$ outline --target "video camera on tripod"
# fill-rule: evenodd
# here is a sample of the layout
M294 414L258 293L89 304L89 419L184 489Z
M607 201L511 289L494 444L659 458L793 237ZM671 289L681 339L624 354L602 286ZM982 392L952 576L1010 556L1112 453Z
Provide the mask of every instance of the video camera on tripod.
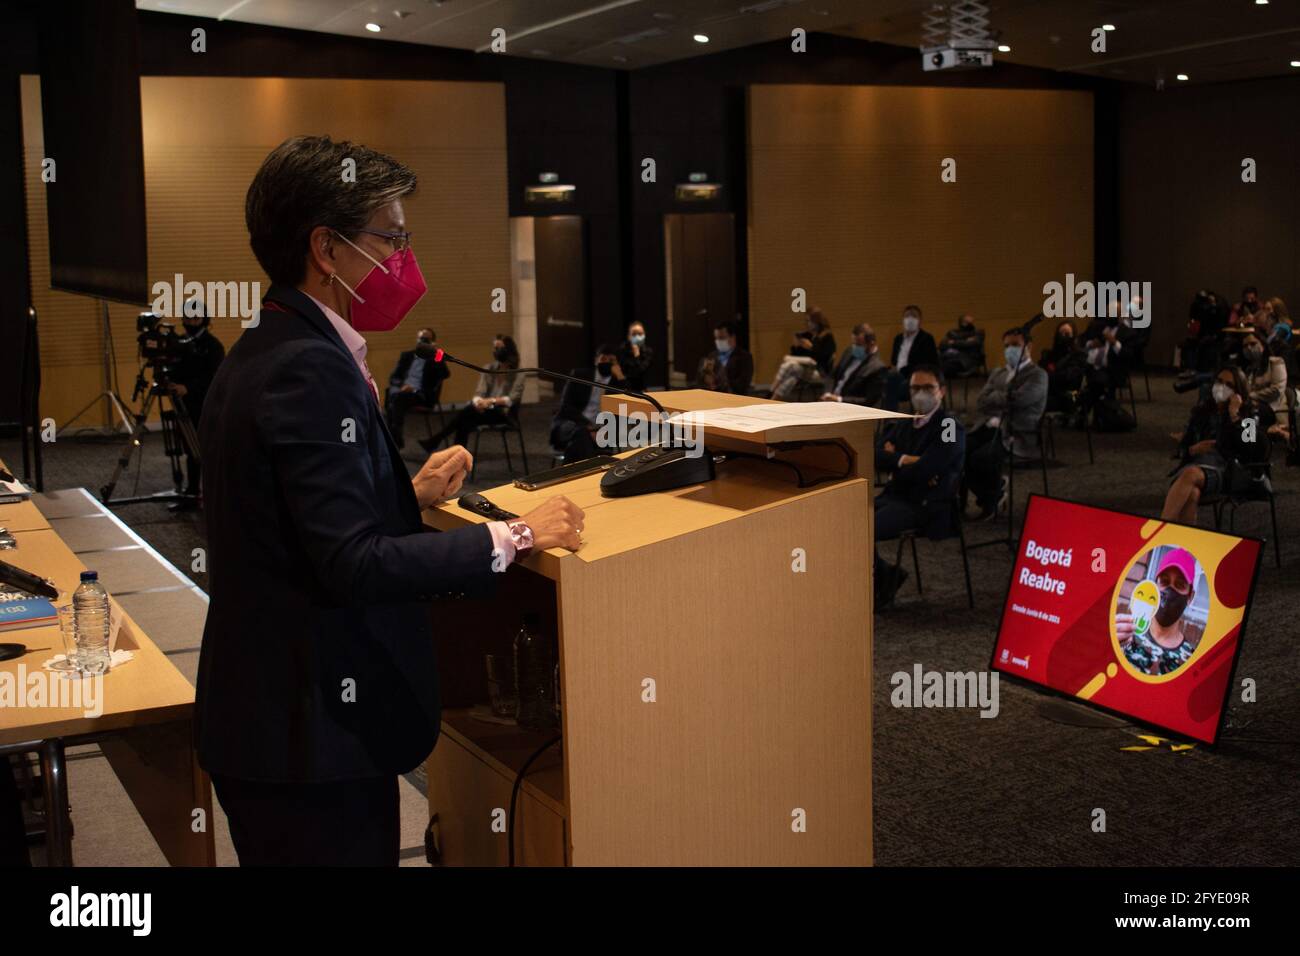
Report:
M140 363L131 400L133 404L145 397L139 410L131 415L132 427L111 479L101 488L101 499L106 503L121 504L144 500L180 500L194 497L180 492L182 479L181 460L187 454L197 459L199 446L196 432L183 400L179 400L170 378L177 365L191 354L195 347L195 336L178 334L174 322L167 321L152 311L145 311L138 314L136 321L138 351ZM141 448L143 435L147 432L147 422L155 401L159 401L159 417L165 454L169 458L175 491L118 499L112 498L118 480L129 465L133 453ZM183 306L186 317L202 317L206 328L207 321L201 301L192 300Z

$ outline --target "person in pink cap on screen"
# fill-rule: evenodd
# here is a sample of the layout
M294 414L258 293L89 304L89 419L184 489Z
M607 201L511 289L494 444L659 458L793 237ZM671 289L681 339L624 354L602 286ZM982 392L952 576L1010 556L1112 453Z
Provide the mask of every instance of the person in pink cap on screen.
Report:
M1154 578L1159 595L1159 603L1146 634L1137 633L1134 626L1134 616L1129 613L1117 613L1115 621L1117 638L1129 661L1138 669L1153 675L1167 674L1181 667L1194 653L1197 645L1187 640L1185 612L1195 596L1195 584L1198 574L1197 562L1190 552L1182 548L1174 548L1165 553L1160 561Z

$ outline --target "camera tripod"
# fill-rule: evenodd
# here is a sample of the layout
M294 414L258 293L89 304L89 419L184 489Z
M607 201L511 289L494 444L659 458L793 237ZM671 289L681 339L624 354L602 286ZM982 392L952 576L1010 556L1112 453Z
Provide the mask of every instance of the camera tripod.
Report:
M148 381L144 373L152 366L147 362L138 373L132 400L146 393L139 411L129 416L128 435L111 478L100 490L101 501L107 505L116 505L163 501L194 501L197 496L182 491L184 476L180 460L187 453L199 462L199 446L196 432L184 405L170 391L171 384L164 372L156 367L153 381ZM112 499L113 491L136 451L143 449L143 439L148 434L147 421L156 399L159 403L164 450L170 461L174 488L170 491Z

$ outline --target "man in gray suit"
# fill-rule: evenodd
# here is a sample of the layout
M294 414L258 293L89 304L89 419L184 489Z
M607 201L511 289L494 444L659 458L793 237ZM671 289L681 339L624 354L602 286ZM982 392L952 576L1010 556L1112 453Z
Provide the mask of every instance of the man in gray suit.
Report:
M1046 406L1048 387L1048 373L1032 361L1030 338L1023 327L1016 327L1005 332L1002 338L1005 364L992 371L977 400L977 414L967 434L966 473L966 490L975 496L978 511L970 516L974 520L984 520L996 514L1005 499L1007 483L1001 472L1008 450L1017 458L1035 459L1040 455L1037 428Z
M880 358L874 330L866 323L860 323L852 329L853 336L852 343L844 352L832 372L825 392L820 399L824 401L836 401L878 407L882 406L886 378L890 367Z

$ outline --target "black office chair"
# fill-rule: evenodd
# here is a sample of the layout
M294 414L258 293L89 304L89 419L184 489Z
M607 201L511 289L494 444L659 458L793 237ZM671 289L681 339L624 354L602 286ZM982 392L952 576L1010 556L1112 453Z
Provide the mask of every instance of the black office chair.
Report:
M950 540L956 536L960 546L969 608L974 609L973 591L966 543L964 533L964 522L960 496L954 495L951 500L951 524L950 533L943 538L934 540ZM922 532L915 530L906 530L899 535L895 561L896 566L900 564L905 543L910 545L918 595L922 594L922 578L915 538Z
M1008 474L1010 507L1014 507L1014 473L1017 468L1023 470L1038 466L1041 472L1044 496L1049 494L1048 459L1046 452L1045 435L1046 428L1045 421L1048 413L1044 412L1040 417L1033 433L1038 449L1038 457L1019 456L1015 454L1015 436L1027 437L1029 433L1013 431L1012 445L1008 455L1009 461Z
M1281 568L1280 540L1276 508L1276 494L1271 483L1271 462L1266 462L1248 464L1235 462L1234 466L1246 469L1251 475L1250 485L1239 491L1230 490L1221 494L1202 498L1198 505L1202 507L1210 507L1213 511L1215 530L1222 530L1223 511L1228 510L1230 532L1235 533L1235 516L1238 508L1247 504L1267 502L1269 506L1276 567Z
M1053 462L1057 461L1055 441L1055 428L1058 421L1063 429L1076 412L1061 409L1049 410L1044 412L1040 445L1046 454ZM1083 412L1082 417L1090 465L1095 463L1094 451L1091 435L1090 414ZM1073 392L1074 406L1078 408L1078 392Z
M514 468L509 445L508 437L511 433L518 437L524 473L529 474L527 455L523 431L519 421L520 413L520 403L512 403L507 412L506 421L477 425L475 428L473 453L474 467L469 478L472 482L477 468L481 434L485 431L497 432L501 435L509 476L514 477Z

